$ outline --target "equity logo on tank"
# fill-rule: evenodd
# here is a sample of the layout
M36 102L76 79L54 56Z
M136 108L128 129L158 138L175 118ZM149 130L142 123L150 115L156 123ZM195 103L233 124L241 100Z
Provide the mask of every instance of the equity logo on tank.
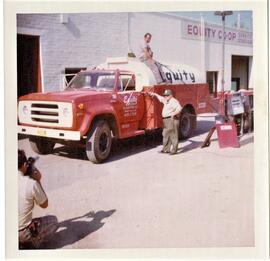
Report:
M186 83L184 84L192 83L196 83L196 76L195 72L189 71L191 70L181 68L176 66L162 65L161 64L161 68L163 72L166 79L172 83Z

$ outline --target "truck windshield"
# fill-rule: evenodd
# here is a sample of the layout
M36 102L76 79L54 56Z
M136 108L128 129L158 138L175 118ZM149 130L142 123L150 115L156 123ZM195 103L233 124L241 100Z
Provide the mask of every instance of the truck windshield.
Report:
M107 90L113 90L115 82L115 74L110 72L91 72L89 73L78 73L71 81L68 85L66 89L72 89L81 90L86 89Z

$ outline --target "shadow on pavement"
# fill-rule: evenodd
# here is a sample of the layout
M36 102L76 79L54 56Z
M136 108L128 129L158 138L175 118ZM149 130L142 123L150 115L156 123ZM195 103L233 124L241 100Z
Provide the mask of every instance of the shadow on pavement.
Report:
M18 142L19 140L28 139L27 135L22 134L18 134Z
M131 156L138 153L151 149L162 144L162 137L161 132L157 131L158 132L153 132L138 136L121 140L113 140L111 152L110 156L103 164ZM63 145L61 145L54 149L52 154L59 156L74 159L88 160L84 148L75 147L71 147Z
M154 133L148 134L124 140L120 140L116 141L112 148L112 153L109 159L104 163L121 159L121 158L130 156L134 154L139 153L158 146L162 144L162 131ZM202 120L198 122L198 127L193 137L199 135L206 133L215 125L215 121ZM186 152L197 148L201 146L203 142L198 142L188 139L191 143L181 149L180 148L180 152Z
M54 155L60 156L73 159L83 159L88 160L85 153L84 149L82 148L70 146L60 145L60 146L54 149L53 152Z
M109 158L102 164L104 164L124 158L131 156L135 154L149 150L161 145L162 143L162 130L158 130L156 131L149 132L143 135L138 136L121 140L113 140L111 153ZM80 147L60 145L53 150L53 154L59 156L74 159L79 159L88 161L84 148ZM198 122L197 130L192 137L203 134L208 132L213 125L215 124L214 121L202 120ZM196 143L193 141L191 145L188 145L188 148L184 149L184 152L188 151L196 147L201 145L193 145Z
M184 153L192 150L195 149L199 148L203 143L203 142L194 141L192 140L187 140L191 143L179 149L180 153Z
M240 140L240 146L244 146L250 143L254 143L254 137L253 136L246 139L242 140Z
M197 129L194 136L204 134L208 132L209 132L209 131L215 124L215 120L211 121L206 120L202 120L197 122Z
M152 132L154 133L150 133L143 135L123 140L115 140L112 146L112 151L110 156L106 162L111 162L117 160L134 155L135 154L149 150L154 148L162 144L162 137L161 132Z
M58 230L51 236L49 240L45 242L41 245L40 249L54 249L61 248L68 245L71 245L103 227L105 223L103 219L110 217L116 210L102 211L95 212L90 212L82 216L81 216L63 221L58 224ZM88 221L79 219L91 219Z

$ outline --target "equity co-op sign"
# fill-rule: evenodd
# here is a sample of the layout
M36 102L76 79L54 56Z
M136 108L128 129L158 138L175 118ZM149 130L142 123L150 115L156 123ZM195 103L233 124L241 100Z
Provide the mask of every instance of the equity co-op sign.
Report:
M191 21L186 20L182 20L181 25L181 34L183 38L187 38L196 40L200 40L204 38L205 40L217 42L222 42L222 37L223 33L222 30L222 26L215 25L207 23L202 23ZM252 46L252 32L230 28L225 28L224 38L225 38L226 43L232 44L245 45Z

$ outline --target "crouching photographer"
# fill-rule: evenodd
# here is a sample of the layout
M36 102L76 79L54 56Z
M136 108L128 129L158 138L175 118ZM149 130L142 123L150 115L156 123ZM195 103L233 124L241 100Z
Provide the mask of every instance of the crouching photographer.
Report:
M19 197L18 201L19 207L19 249L32 248L39 248L41 244L47 237L55 232L57 228L57 218L54 216L46 216L32 219L32 214L35 204L39 205L42 208L48 208L48 199L46 194L41 184L41 178L42 176L38 169L34 166L35 158L27 158L23 150L18 150L18 175Z

